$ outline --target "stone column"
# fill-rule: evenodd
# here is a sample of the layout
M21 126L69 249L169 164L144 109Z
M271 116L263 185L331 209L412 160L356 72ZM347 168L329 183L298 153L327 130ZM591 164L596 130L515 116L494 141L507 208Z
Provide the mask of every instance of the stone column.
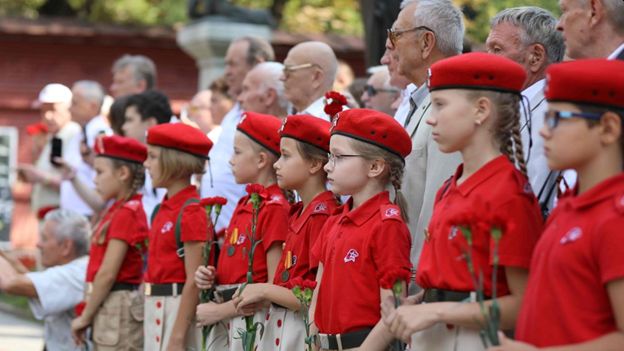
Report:
M223 74L225 63L225 55L228 47L232 40L245 36L254 36L263 38L270 42L271 36L271 27L264 25L232 22L224 17L216 16L208 16L196 21L188 24L177 33L177 43L183 50L196 60L196 63L199 70L198 89L205 89L215 79L219 77Z

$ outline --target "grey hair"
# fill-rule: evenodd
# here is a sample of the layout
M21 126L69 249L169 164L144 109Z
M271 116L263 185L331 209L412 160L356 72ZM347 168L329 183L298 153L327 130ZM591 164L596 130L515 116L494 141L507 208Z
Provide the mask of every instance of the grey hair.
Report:
M436 45L439 51L446 56L454 56L462 53L464 37L464 27L463 16L460 10L449 0L418 0L416 8L414 12L414 21L415 25L428 27L434 31L436 39Z
M74 245L74 249L77 257L79 257L87 254L89 249L89 239L91 231L91 226L86 217L74 211L66 209L57 209L49 212L45 215L44 220L55 222L56 224L54 235L56 239L63 240L71 240Z
M539 7L528 6L526 7L518 7L505 9L497 14L491 19L490 23L491 29L502 23L508 23L521 29L520 37L523 44L527 46L536 43L542 44L546 50L548 63L553 63L560 62L563 58L565 50L565 46L562 34L557 29L557 23L558 21L552 13Z
M268 41L264 39L259 37L249 36L245 36L240 38L235 39L234 42L244 41L248 43L248 47L247 52L246 61L249 66L252 67L259 63L269 61L275 61L275 54L273 49L271 45Z
M264 78L261 83L261 88L264 90L268 89L272 89L276 91L279 106L283 109L287 111L289 106L289 102L286 98L284 91L284 85L282 80L280 79L283 73L283 64L276 62L264 62L257 65L254 69L260 70L264 73L263 76Z
M602 0L603 5L605 8L605 12L608 20L611 24L614 29L617 33L624 34L624 1L620 0Z
M123 69L127 67L131 67L134 75L135 83L144 80L146 83L147 90L154 89L156 84L156 67L153 61L148 57L141 55L132 55L126 54L115 61L112 69L113 73Z
M78 80L73 85L73 90L79 90L82 96L89 101L96 103L100 109L104 101L105 96L105 92L102 86L98 82L89 80Z

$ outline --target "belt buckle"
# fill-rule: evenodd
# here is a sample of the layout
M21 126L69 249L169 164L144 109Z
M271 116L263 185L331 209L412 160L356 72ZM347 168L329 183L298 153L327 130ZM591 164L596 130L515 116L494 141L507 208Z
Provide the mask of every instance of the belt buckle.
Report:
M319 333L318 335L319 345L321 349L330 349L330 347L329 338L327 334L321 334Z
M173 297L177 297L179 295L178 292L178 288L177 290L178 284L179 283L173 283L172 285L171 283L172 295Z
M151 296L151 287L152 287L150 283L146 283L145 286L144 292L146 296Z

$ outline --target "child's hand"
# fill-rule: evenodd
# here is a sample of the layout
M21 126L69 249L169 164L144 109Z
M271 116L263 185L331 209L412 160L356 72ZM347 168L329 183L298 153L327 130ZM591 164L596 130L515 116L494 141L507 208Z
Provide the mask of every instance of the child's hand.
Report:
M234 294L234 298L233 301L238 313L246 316L253 315L255 312L263 307L263 303L265 300L265 293L267 285L263 283L259 283L255 284L250 284L246 285L242 292L238 291Z
M214 266L199 266L195 273L195 280L196 286L200 289L209 289L213 288L215 280L215 276L216 270Z
M382 300L381 305L381 314L382 318L387 325L389 326L390 322L388 320L389 317L396 311L394 299L392 296L387 296L386 298Z
M221 305L213 302L209 302L207 303L199 304L196 309L196 313L197 327L200 327L214 324L224 319L223 310Z
M76 345L82 345L85 341L85 332L91 323L82 316L81 316L74 319L71 324L71 330L72 336Z

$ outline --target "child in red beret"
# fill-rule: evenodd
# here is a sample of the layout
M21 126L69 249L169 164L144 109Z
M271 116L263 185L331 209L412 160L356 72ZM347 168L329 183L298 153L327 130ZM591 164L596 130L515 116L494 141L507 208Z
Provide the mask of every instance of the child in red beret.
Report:
M549 167L555 170L574 169L578 175L577 186L563 195L549 219L533 256L528 284L517 323L516 338L523 342L514 342L503 337L502 346L492 350L535 350L539 349L594 350L621 350L624 343L624 230L624 139L622 134L624 115L624 61L595 59L575 61L549 66L545 94L549 106L541 132Z
M392 296L392 287L397 281L404 292L410 273L410 234L405 222L406 210L400 190L405 158L412 150L411 139L402 126L390 116L377 111L366 109L352 109L340 112L335 118L331 132L329 160L325 167L331 189L336 194L350 197L347 203L328 219L313 249L313 256L319 260L316 289L311 314L318 332L316 343L322 350L357 349L380 318L380 299ZM395 204L391 201L387 187L393 187L396 197Z
M323 168L326 163L329 150L330 129L331 123L310 115L294 115L284 120L280 132L281 137L280 144L281 156L274 165L276 171L278 184L282 189L295 190L302 200L292 206L288 221L288 233L282 254L272 282L248 285L240 296L234 299L238 311L244 313L249 306L261 302L270 302L269 318L265 324L265 332L258 351L301 350L305 348L306 330L302 314L307 312L291 289L298 285L304 291L304 286L314 286L319 262L311 257L311 250L319 235L321 228L337 207L338 203L333 193L326 190L327 175Z
M113 202L102 214L91 237L91 246L86 278L87 286L86 305L81 315L72 321L72 332L76 341L80 343L84 342L84 332L91 324L93 332L93 342L96 349L138 350L143 348L142 319L138 318L143 309L143 300L137 289L142 281L143 255L148 232L147 221L138 191L143 185L145 171L142 165L147 155L147 150L144 145L132 139L116 136L99 138L95 146L96 157L94 161L96 190L104 200Z
M199 195L197 189L189 183L193 175L203 173L205 165L212 143L201 130L179 123L154 125L147 131L148 157L144 164L153 180L154 187L166 188L167 193L161 204L154 211L150 230L148 259L145 290L145 350L174 350L199 349L201 344L201 334L195 326L195 310L198 303L198 290L193 281L193 275L198 266L202 264L202 245L214 235L213 229L208 227L208 220L205 210L199 204Z
M262 240L255 249L252 274L254 283L272 282L282 254L282 248L288 229L288 214L290 205L276 183L277 179L273 165L280 156L280 136L278 131L281 125L281 120L275 116L249 112L245 112L238 125L234 140L234 153L230 162L237 183L255 185L247 187L250 194L240 199L227 228L217 267L200 267L196 273L196 281L200 289L210 288L216 283L216 301L199 305L197 309L197 315L200 325L213 325L206 347L211 350L243 350L242 340L239 335L241 330L245 330L245 319L236 309L232 298L241 285L247 281L249 251L251 246L253 207L250 196L254 188L260 188L262 199L256 227L255 240ZM267 308L262 304L257 304L244 315L254 315L254 321L265 324ZM255 340L257 346L260 340L259 332Z
M527 74L522 67L509 59L485 53L471 53L442 60L431 66L429 82L433 109L431 117L426 122L432 126L433 138L442 152L461 152L463 162L452 177L446 181L437 193L434 209L417 269L416 282L424 290L417 298L425 303L387 308L375 334L385 336L386 343L391 340L387 333L406 342L411 341L411 350L481 350L485 348L479 333L485 321L476 298L480 293L468 265L473 264L475 275L482 276L482 291L485 301L496 294L501 317L500 328L504 330L513 329L527 279L531 255L542 228L542 219L538 204L527 179L519 129L519 111L520 93ZM383 346L370 342L364 350L381 350ZM503 235L498 239L491 233L494 228L499 228ZM492 280L495 261L500 267Z

